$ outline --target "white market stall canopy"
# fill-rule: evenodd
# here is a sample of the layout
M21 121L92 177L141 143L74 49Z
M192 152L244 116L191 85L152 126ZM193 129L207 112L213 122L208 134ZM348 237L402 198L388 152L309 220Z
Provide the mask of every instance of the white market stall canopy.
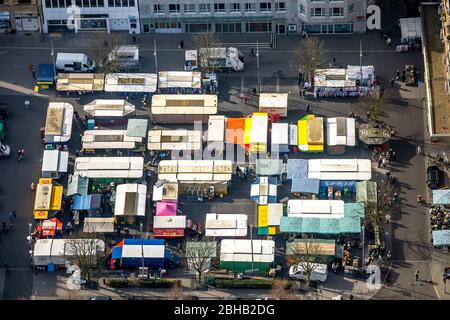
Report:
M371 180L371 160L367 159L310 159L308 162L308 179L333 180Z
M107 218L85 217L87 218L84 219L83 232L90 233L113 233L114 231L114 217L108 218Z
M125 100L117 99L97 99L84 106L84 112L87 116L92 118L101 117L108 117L106 118L115 117L123 117L131 114L135 112L135 106L129 102Z
M153 201L171 201L176 202L178 198L178 184L174 183L158 181L153 187Z
M248 216L245 214L226 214L206 213L205 232L205 236L218 237L243 237L247 236L248 224Z
M258 263L262 262L269 263L273 262L275 257L275 241L271 240L257 240L235 239L225 239L221 241L220 254L220 261L247 262L253 262Z
M344 201L340 200L288 200L288 217L297 217L320 218L344 218Z
M185 229L187 225L187 221L186 216L155 216L153 222L153 228L156 229Z
M355 124L356 122L354 118L349 118L339 117L337 118L327 118L327 144L330 146L339 146L337 145L346 146L356 146L356 131Z
M405 18L399 19L400 21L400 25L402 37L402 39L419 37L421 38L422 36L421 18L419 17L415 17L411 18Z
M83 177L94 178L141 178L143 174L144 162L144 158L140 157L79 157L75 159L74 170L74 175L79 175Z
M202 146L202 135L201 131L190 130L180 129L175 130L150 130L148 133L148 150L154 150L158 151L163 150L194 150L192 151L200 150Z
M283 117L287 117L288 107L288 93L261 93L259 97L259 112L266 112L270 114L277 114Z
M129 137L126 130L85 130L82 139L82 143L83 149L134 149L137 143L142 143L143 139L142 137Z
M161 160L158 166L158 180L165 180L174 182L178 181L181 182L210 181L230 181L232 176L232 161L228 160Z
M368 80L375 81L375 70L374 66L356 66L348 65L346 70L347 72L346 79L350 81L355 80L361 80L361 71L362 73L362 79L363 81Z
M54 178L61 173L66 173L68 167L69 151L51 150L44 150L42 165L42 178Z
M272 146L271 149L273 155L276 152L289 152L289 124L285 123L274 123L272 124L271 139L271 144Z
M225 116L221 115L210 115L208 121L207 142L224 142L225 128L225 123L226 119Z
M124 92L128 93L134 92L151 93L156 92L157 86L157 74L145 73L107 73L105 79L105 92Z
M73 250L71 248L80 246L84 242L93 255L99 252L105 252L105 245L104 241L97 239L37 239L34 245L33 256L33 263L37 266L46 266L51 263L61 266L66 264L68 257L73 255ZM75 242L80 244L66 244L70 241Z
M145 216L146 196L147 186L142 184L122 184L117 186L116 191L116 199L114 211L114 216Z
M201 72L177 71L163 71L159 73L158 88L201 88Z
M314 86L317 87L342 88L340 87L352 87L356 86L356 82L353 80L347 80L347 69L316 69L314 75Z
M102 91L104 90L105 74L103 73L59 73L57 79L56 87L57 91L70 92L87 92Z
M71 136L73 116L74 112L74 108L71 104L64 102L50 102L47 111L45 129L45 143L63 143L69 141Z

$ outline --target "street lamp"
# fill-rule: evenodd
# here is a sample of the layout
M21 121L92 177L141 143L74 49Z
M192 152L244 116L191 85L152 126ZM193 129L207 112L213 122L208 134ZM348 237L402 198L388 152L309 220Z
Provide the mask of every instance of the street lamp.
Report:
M154 53L153 53L155 61L155 68L157 74L158 72L158 67L157 56L156 45L156 41L154 38Z
M261 87L260 70L259 53L259 43L257 40L257 50L256 54L257 62L257 73L258 89L258 93L261 93Z

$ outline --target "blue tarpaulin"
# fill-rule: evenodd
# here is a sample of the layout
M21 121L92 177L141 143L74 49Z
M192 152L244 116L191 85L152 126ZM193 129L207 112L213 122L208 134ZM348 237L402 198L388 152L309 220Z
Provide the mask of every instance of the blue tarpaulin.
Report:
M304 179L308 178L308 160L302 159L288 159L287 164L287 179L299 178L303 178Z
M311 179L297 178L293 178L292 181L291 192L294 193L294 192L312 194L319 194L320 179Z
M450 246L450 230L434 230L433 232L432 230L433 246Z
M433 200L432 204L435 205L450 205L450 189L446 189L444 190L433 190Z
M78 195L77 193L74 197L73 210L89 210L101 208L101 194L83 195Z
M38 84L41 83L53 83L55 78L54 67L53 69L53 64L40 64L39 63L37 76L36 80Z

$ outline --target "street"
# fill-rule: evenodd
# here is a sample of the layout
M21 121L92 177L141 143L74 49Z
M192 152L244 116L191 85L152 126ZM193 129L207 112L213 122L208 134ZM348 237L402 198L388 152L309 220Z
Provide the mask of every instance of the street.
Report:
M413 64L422 70L423 60L420 53L396 53L394 47L387 47L383 38L374 32L363 35L340 35L338 42L335 36L321 36L330 52L329 62L336 58L336 63L343 66L359 64L359 45L361 40L363 47L363 65L375 65L377 80L385 85L385 106L379 119L393 127L396 133L391 145L397 156L397 161L389 165L389 170L399 180L401 210L394 215L386 236L386 242L392 253L391 282L397 284L381 289L373 299L437 299L436 291L426 280L440 281L440 275L431 274L432 247L430 241L428 207L416 203L416 194L422 194L428 203L429 195L425 183L425 158L416 154L417 145L424 146L428 153L444 150L445 146L438 144L424 144L425 133L424 110L422 103L423 87L406 87L404 83L396 82L394 88L387 85L397 69L401 69L407 64ZM46 109L49 101L66 101L73 104L80 114L84 104L97 98L114 95L85 95L80 98L59 96L42 92L38 94L33 93L33 80L27 68L28 64L52 63L50 41L48 36L32 35L25 39L20 35L0 35L0 89L0 101L8 103L12 110L12 116L6 122L7 129L5 142L12 148L12 157L0 160L0 221L6 221L9 210L16 210L18 218L13 231L1 235L0 252L0 264L8 263L11 269L5 277L3 299L29 298L33 293L33 275L29 266L29 248L26 238L32 217L34 194L30 190L30 184L37 181L40 175L43 148L40 139L39 130L45 123ZM357 100L348 98L321 99L299 98L297 73L292 63L291 52L300 40L297 36L279 37L276 49L264 48L260 50L262 92L289 92L289 117L282 122L293 122L305 114L307 102L315 114L327 117L346 116L353 111L362 118L365 112L359 108ZM235 117L245 115L258 110L257 99L251 92L257 85L256 58L248 56L252 45L241 48L245 55L245 71L238 73L227 73L219 75L219 114ZM249 214L249 224L257 225L256 206L249 198L250 183L240 183L233 181L232 193L224 199L211 202L186 204L185 212L193 219L198 220L207 212ZM184 50L176 49L176 43L185 35L164 35L164 39L158 37L158 70L183 70ZM142 72L155 72L152 35L140 35L138 39L142 60ZM89 37L89 33L76 35L69 34L54 42L55 52L90 52L83 45L84 41L74 41L74 37ZM356 148L340 158L371 157L364 148ZM148 115L148 109L144 109L140 102L141 96L129 100L137 106L137 115ZM16 152L19 147L25 149L26 155L23 161L17 163ZM424 281L414 284L413 275L418 268ZM325 155L295 154L300 158L321 158ZM78 134L73 132L71 145L77 146ZM274 78L271 74L281 69L284 77ZM243 95L249 96L249 105L243 105ZM31 108L26 110L24 101L29 99ZM191 44L185 39L186 48ZM261 36L259 41L268 42ZM77 149L70 148L72 155ZM394 37L393 43L400 40Z

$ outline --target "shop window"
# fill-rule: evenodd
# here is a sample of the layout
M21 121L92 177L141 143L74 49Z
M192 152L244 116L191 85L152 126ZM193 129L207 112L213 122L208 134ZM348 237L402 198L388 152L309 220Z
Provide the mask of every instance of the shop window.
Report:
M257 23L246 23L246 32L270 32L271 30L271 23L265 23L267 22L261 23Z
M321 25L319 24L313 24L311 25L304 25L303 29L308 33L321 33Z

